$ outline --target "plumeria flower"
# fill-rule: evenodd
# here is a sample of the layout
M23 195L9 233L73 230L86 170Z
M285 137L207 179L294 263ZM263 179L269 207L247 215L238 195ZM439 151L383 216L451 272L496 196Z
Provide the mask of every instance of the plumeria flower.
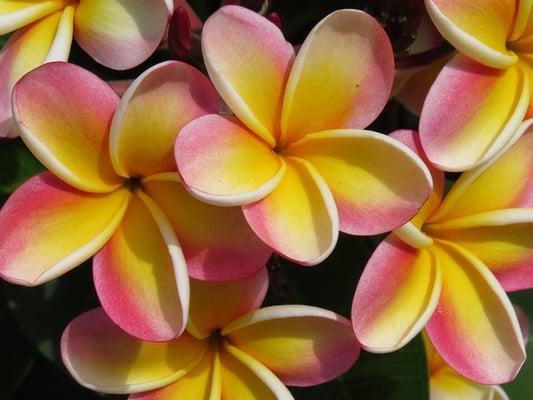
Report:
M226 209L209 206L191 197L182 186L175 170L173 144L180 127L194 118L217 110L217 97L214 89L205 76L187 64L172 61L159 64L146 71L129 86L121 100L107 83L82 68L62 62L49 63L31 72L19 81L13 92L13 110L22 138L32 152L50 171L31 178L10 197L0 212L0 276L11 282L30 286L44 283L61 275L94 255L93 266L94 281L101 303L115 323L132 335L148 340L169 340L181 333L186 326L189 298L188 271L191 276L202 279L228 280L248 276L264 266L271 252L253 233L246 223L239 208Z
M187 331L177 339L164 343L155 343L138 340L121 331L106 315L102 309L96 309L81 315L71 322L64 332L61 342L62 358L69 371L81 385L104 393L131 393L129 400L198 399L239 399L284 400L293 399L286 386L312 386L335 378L347 371L357 359L359 352L349 321L333 312L314 307L299 305L288 305L259 308L267 291L268 275L265 268L245 280L221 283L191 280L191 311Z
M462 171L476 167L496 155L509 141L524 118L533 116L530 98L532 70L530 57L533 52L533 18L531 1L522 0L425 0L427 10L442 35L462 53L453 58L444 68L433 85L424 106L420 123L421 142L430 162L442 169L452 171Z
M14 85L24 74L46 62L68 60L73 38L92 57L98 62L110 68L123 70L136 66L149 57L159 45L164 36L173 5L171 0L32 0L28 1L12 0L1 0L0 5L0 35L14 32L0 53L0 138L19 135L13 124L10 104L11 92Z
M463 174L443 199L444 174L433 168L434 192L416 217L381 243L368 261L357 287L353 302L352 319L356 336L366 350L377 352L393 351L403 346L425 327L433 344L446 363L465 377L483 384L498 384L513 380L525 359L524 345L516 315L505 292L533 288L533 197L531 173L533 165L533 130L528 130L533 122L527 121L515 134L513 142L520 138L510 149L481 167ZM411 131L398 131L392 135L423 155L418 135Z
M497 385L483 385L467 379L460 375L446 363L435 349L426 335L423 335L430 379L430 400L510 400L503 388Z
M185 185L194 196L209 203L225 206L240 205L249 224L259 237L281 255L304 265L318 264L330 254L336 243L339 229L352 234L368 235L388 231L405 223L415 214L430 192L431 177L422 161L408 148L384 135L362 130L380 113L390 94L394 71L392 48L385 32L375 20L361 11L341 10L330 14L313 29L301 47L297 56L276 25L255 13L239 6L227 6L218 10L205 22L202 37L204 59L210 76L219 93L235 115L210 115L198 118L183 128L176 143L177 164Z

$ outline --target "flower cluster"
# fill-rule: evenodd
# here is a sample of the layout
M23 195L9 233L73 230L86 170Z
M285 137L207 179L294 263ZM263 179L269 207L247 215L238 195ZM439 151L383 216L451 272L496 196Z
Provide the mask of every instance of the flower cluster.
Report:
M426 345L432 400L456 398L507 398L499 385L513 380L527 357L519 320L506 292L533 288L533 124L530 94L533 47L533 7L525 0L426 0L415 40L396 59L388 34L378 21L362 10L343 9L332 12L315 25L299 47L287 41L280 29L278 15L265 17L266 7L224 5L202 22L186 2L174 0L9 0L0 2L0 34L11 33L0 54L0 138L19 137L47 170L27 180L11 195L0 211L0 277L9 282L32 287L49 282L92 258L93 280L101 307L77 316L62 333L61 354L67 369L80 384L100 392L129 394L132 400L197 399L293 399L287 386L312 386L333 380L352 368L362 349L379 354L398 350L422 332ZM355 288L350 321L333 311L306 305L284 304L260 308L269 288L268 259L280 257L304 266L318 265L334 251L340 234L367 236L389 233L371 255ZM190 62L171 60L156 63L127 83L106 82L93 72L67 62L73 40L96 62L116 70L133 69L159 49ZM402 129L388 135L368 129L393 95L421 119L418 131ZM187 59L196 44L199 59ZM448 40L458 53L446 52ZM444 172L463 172L458 178Z

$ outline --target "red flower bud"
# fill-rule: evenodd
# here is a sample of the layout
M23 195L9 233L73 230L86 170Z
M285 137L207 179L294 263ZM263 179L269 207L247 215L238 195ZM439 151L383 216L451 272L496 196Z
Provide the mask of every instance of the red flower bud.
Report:
M168 35L168 45L170 50L175 57L179 59L187 58L191 49L191 23L186 9L182 6L178 6L173 13L170 23Z

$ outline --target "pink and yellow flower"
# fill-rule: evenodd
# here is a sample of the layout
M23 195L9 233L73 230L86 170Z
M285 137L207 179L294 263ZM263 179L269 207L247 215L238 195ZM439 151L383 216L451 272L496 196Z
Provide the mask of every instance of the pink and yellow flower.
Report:
M151 55L163 39L173 4L167 0L22 0L1 0L0 5L0 35L14 32L0 53L0 137L15 137L18 133L13 125L10 105L11 91L15 84L24 74L46 62L68 60L73 38L90 55L101 64L116 69L129 69L139 64Z
M533 108L530 95L533 73L533 22L532 3L527 0L425 0L428 12L442 35L462 53L454 57L444 68L431 88L421 116L420 131L422 145L432 163L442 169L452 171L462 171L476 167L497 154L509 141L524 118L532 116Z
M214 13L204 24L202 38L204 59L212 81L235 116L211 115L198 118L183 128L176 142L177 165L184 183L195 197L212 204L227 206L241 205L249 225L263 241L283 256L305 265L317 264L328 256L336 244L339 229L350 234L370 235L391 230L408 221L417 211L430 192L431 180L424 163L408 148L384 135L360 129L370 124L382 110L390 94L394 71L392 48L384 30L373 18L357 10L340 10L329 15L312 30L295 57L294 50L274 24L250 10L236 6L226 6Z
M22 138L32 152L50 171L31 178L11 196L0 212L0 276L11 282L31 286L49 281L68 271L94 255L93 270L96 289L103 306L113 320L130 334L148 340L170 340L186 329L189 299L188 274L199 279L231 280L249 276L265 265L271 252L253 233L246 223L239 208L225 209L210 206L191 197L183 187L175 170L173 145L180 127L196 117L217 111L218 100L214 89L205 76L190 66L179 62L165 62L152 67L133 82L120 100L108 84L82 68L67 63L58 62L47 64L31 72L19 81L13 92L13 110Z
M191 313L187 331L177 339L164 343L145 342L131 337L114 325L100 308L81 315L71 322L63 334L61 345L63 361L76 380L90 389L108 393L129 393L132 400L207 399L215 400L232 399L288 400L293 398L285 385L296 386L311 386L331 380L347 371L357 359L359 352L349 321L333 312L318 308L300 305L273 306L259 309L268 288L268 275L264 268L253 276L241 281L220 283L191 280Z
M532 179L533 153L533 130L527 130L532 122L527 122L514 134L513 142L520 138L510 149L477 169L464 173L443 199L444 173L432 168L435 187L432 196L413 220L387 237L378 247L368 262L357 287L353 302L352 319L356 336L364 348L376 352L389 352L402 347L425 327L431 341L445 361L462 375L479 383L496 384L510 381L515 377L525 359L525 350L516 315L505 292L533 287L533 190ZM411 131L398 131L392 135L423 155L418 135Z

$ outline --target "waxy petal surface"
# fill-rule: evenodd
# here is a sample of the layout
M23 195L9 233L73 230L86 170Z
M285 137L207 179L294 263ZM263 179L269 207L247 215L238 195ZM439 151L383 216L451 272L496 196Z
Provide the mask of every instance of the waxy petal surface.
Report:
M160 226L163 222L158 219L163 215L154 215L153 205L135 196L131 201L121 224L106 246L98 253L93 262L94 283L101 303L112 320L129 334L144 340L157 341L171 340L184 331L187 320L189 295L189 287L186 264L170 224L166 221L166 226Z
M213 87L205 76L189 65L178 61L169 61L158 64L146 71L133 82L123 96L113 119L110 136L110 148L112 161L118 173L126 177L132 176L146 177L156 173L175 171L176 167L173 151L174 143L179 131L185 124L202 115L218 112L218 99Z
M431 188L431 176L423 161L412 151L397 141L384 135L369 131L353 130L332 130L309 135L299 142L289 147L287 153L307 160L315 167L327 183L333 194L339 211L340 229L350 234L371 235L385 232L397 228L410 220L415 215L429 195Z
M420 134L423 147L430 161L440 169L451 171L462 171L470 169L488 160L500 151L509 141L522 122L528 108L530 95L530 85L522 68L514 67L504 70L492 69L462 55L457 55L444 67L431 88L425 101L420 120Z
M471 381L461 376L451 368L447 367L431 375L430 386L430 392L431 400L481 400L494 399L491 395L491 388Z
M285 84L294 55L293 46L286 41L278 27L265 18L246 8L235 6L227 6L218 10L205 22L202 34L202 48L207 69L211 80L226 103L239 119L251 130L272 146L274 146L278 137L283 93L285 89Z
M129 0L125 2L121 0L81 0L76 9L74 34L77 42L88 54L101 64L114 69L123 70L135 67L148 58L156 49L162 40L168 24L169 12L164 0Z
M466 2L459 0L425 0L426 8L433 21L440 32L449 42L461 52L483 64L497 68L507 68L516 62L517 56L507 49L506 42L513 29L515 15L519 1L511 0L474 0Z
M274 190L284 175L285 167L283 161L272 149L269 145L260 139L239 122L237 118L230 116L209 115L199 118L186 125L181 131L176 141L175 155L180 174L193 195L203 201L217 205L230 206L247 204L261 199Z
M296 141L307 134L331 129L350 128L359 129L366 128L380 113L388 100L391 91L394 74L394 63L391 45L387 35L378 22L367 14L357 10L339 10L325 17L311 32L299 51L290 74L284 99L282 121L282 142L289 143Z
M304 265L315 265L324 260L332 251L337 241L339 228L338 215L334 199L326 183L315 168L307 161L293 157L286 157L287 170L285 176L276 189L265 198L257 202L242 207L245 217L256 234L275 251L287 258Z
M65 63L49 63L29 73L17 83L13 92L13 109L21 136L32 152L53 173L76 188L91 192L107 192L117 187L122 181L114 172L109 155L109 125L119 99L110 87L96 76L80 67Z
M250 277L236 281L224 282L214 282L191 280L191 301L189 325L187 329L190 333L199 338L207 338L214 330L223 328L230 322L260 307L268 289L268 271L263 268Z
M172 225L182 246L187 263L189 274L194 279L224 281L244 278L253 274L264 266L273 251L261 241L250 228L243 215L240 207L216 207L200 201L190 195L179 180L176 173L167 173L152 176L144 182L143 187L146 192L160 207Z
M55 278L77 266L95 254L109 239L119 224L126 209L129 193L125 190L121 189L109 194L90 194L79 191L65 184L49 172L45 172L30 179L15 191L0 210L0 230L2 234L0 249L0 274L2 278L14 283L26 285L37 285Z
M522 336L516 315L507 296L489 269L467 251L452 243L439 241L432 249L441 266L442 276L442 289L438 307L426 327L431 341L441 356L448 364L462 375L477 382L485 384L498 384L511 381L516 376L526 357Z
M412 248L393 235L379 245L366 265L356 290L352 307L352 319L356 336L363 348L375 352L387 352L399 349L420 332L431 316L438 302L441 288L441 270L435 257L426 249L419 250Z
M69 371L80 384L91 389L108 393L135 393L159 388L174 382L189 372L200 362L208 347L208 342L198 340L186 333L174 340L163 343L145 342L128 335L112 322L102 309L98 308L80 315L70 323L64 332L61 341L61 350L63 362Z
M287 385L296 386L310 386L320 384L333 379L345 373L355 362L360 352L349 321L343 317L330 311L314 307L299 305L285 305L259 309L245 315L226 326L222 333L235 346L263 364Z
M65 6L65 1L61 0L30 1L10 0L3 0L0 4L0 35L4 35L18 29L23 27L44 17L60 10Z

